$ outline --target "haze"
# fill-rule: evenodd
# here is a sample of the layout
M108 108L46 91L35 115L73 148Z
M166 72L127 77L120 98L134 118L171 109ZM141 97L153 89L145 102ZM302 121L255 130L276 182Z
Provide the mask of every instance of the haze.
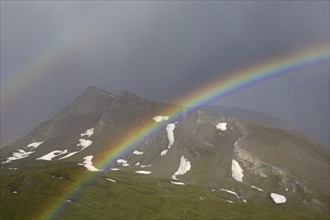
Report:
M241 68L290 52L318 44L329 44L329 1L215 1L201 2L129 1L125 2L111 1L25 1L1 1L1 142L11 138L20 138L41 122L48 119L66 106L83 92L88 86L93 85L114 93L126 90L136 93L142 97L154 100L174 102L178 96L196 89L215 78ZM296 129L324 143L329 145L329 62L293 73L288 77L279 78L232 95L212 103L228 106L237 106L262 112L289 122Z

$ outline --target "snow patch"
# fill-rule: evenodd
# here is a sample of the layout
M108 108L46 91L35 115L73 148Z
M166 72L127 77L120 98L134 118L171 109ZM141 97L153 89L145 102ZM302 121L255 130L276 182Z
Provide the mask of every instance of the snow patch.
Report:
M258 190L259 191L264 191L264 190L258 187L251 185L250 184L251 187Z
M240 198L238 194L235 192L230 190L222 189L220 190L223 191L224 191L231 194L235 195L238 199L242 199L242 200L245 204L247 202L244 198Z
M7 169L13 170L17 170L19 168L9 168Z
M142 168L150 167L152 165L150 164L148 165L141 165L141 169Z
M234 203L234 202L230 200L225 200L230 203Z
M221 191L225 191L226 192L234 195L239 199L240 198L236 192L224 189L221 189Z
M166 128L167 132L167 136L169 141L168 148L169 150L174 143L174 135L175 123L171 123L169 124L168 124Z
M13 151L12 156L8 157L6 161L2 162L2 164L11 162L12 161L17 160L28 157L31 154L35 152L33 151L27 152L21 149L18 149L18 152L14 152Z
M8 163L12 161L17 160L28 157L31 154L35 152L36 151L31 151L41 145L44 141L40 142L34 142L29 144L24 148L29 148L27 151L20 149L17 150L17 152L13 152L11 157L6 158L6 161L5 161L0 164Z
M286 201L286 197L282 195L275 193L271 193L270 195L274 202L277 204L285 203Z
M86 136L91 137L94 133L94 128L89 128L91 129L87 129L85 132L80 134L82 136L80 137Z
M27 152L23 151L25 150L19 149L18 152L18 154L29 154L27 155L34 153L34 151L30 151L29 153L29 151Z
M136 150L133 152L133 154L138 155L142 155L144 153Z
M174 137L174 133L175 125L177 122L173 123L169 123L166 128L167 133L167 137L169 141L168 148L169 149L164 150L161 152L161 156L165 156L170 149L174 143L175 139Z
M108 180L115 183L116 181L112 179L108 178L105 178Z
M84 139L79 139L79 142L81 143L77 144L77 146L81 146L82 147L81 150L85 149L86 148L92 144L92 141Z
M72 152L58 159L59 160L65 159L74 155L75 154L79 153L80 152L91 145L93 142L89 140L83 139L79 139L79 143L77 145L78 147L81 146L81 149L78 151ZM88 129L84 132L86 133L82 133L81 136L83 136L87 135L89 137L93 134L94 130L94 128L90 128L92 129Z
M59 156L63 154L66 154L67 153L67 149L66 149L62 151L60 150L55 150L43 156L36 159L37 160L46 160L50 161L55 157Z
M153 117L153 120L157 122L160 122L165 121L169 119L169 116L159 116L161 115Z
M141 170L139 171L135 171L135 173L142 174L149 174L152 172L150 171L145 171Z
M161 153L161 156L163 156L167 154L168 150L167 148L165 151L164 149Z
M181 185L185 185L183 182L171 181L172 184Z
M45 142L43 141L41 142L35 142L31 143L24 148L30 148L34 149L38 147L43 143Z
M173 179L177 180L176 176L179 175L183 175L191 169L191 165L190 161L189 161L184 157L186 156L182 156L180 159L180 164L178 169L174 174L173 176L172 174L172 179Z
M82 165L86 167L89 171L101 171L103 170L97 169L97 168L93 166L92 161L93 156L92 155L88 155L90 156L87 156L83 158L84 160L84 162L82 163L78 163L78 165Z
M116 171L121 170L118 168L112 168L109 170Z
M241 168L239 164L236 160L232 160L232 176L236 181L243 182L242 177L243 179L244 174L243 176L243 169Z
M126 167L129 166L130 166L127 162L127 161L123 159L119 159L116 161L118 164L122 164L121 165Z
M138 161L135 165L135 166L139 166L140 164Z
M81 151L75 151L77 152L72 152L58 159L59 160L60 160L70 157L79 152Z
M216 128L222 131L223 131L227 130L227 126L226 128L227 124L228 123L222 122L224 123L218 123L216 126Z

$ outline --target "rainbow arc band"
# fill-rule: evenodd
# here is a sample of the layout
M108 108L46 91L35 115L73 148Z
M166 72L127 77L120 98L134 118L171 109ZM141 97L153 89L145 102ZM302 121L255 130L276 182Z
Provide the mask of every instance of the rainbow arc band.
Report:
M177 102L190 109L195 109L213 101L253 86L291 73L299 74L299 70L313 66L329 63L329 44L323 44L321 45L279 57L279 58L270 60L259 65L226 74L227 78L220 78L191 93L189 96L182 97ZM104 156L95 162L95 166L104 169L109 168L115 160L126 153L134 150L144 138L153 134L162 125L168 122L155 123L152 119L150 122L140 125L127 135L120 137L115 146L109 145L108 151L103 154ZM67 200L79 192L82 185L90 180L94 177L94 172L90 173L82 177L70 186L70 190L64 190L63 195L50 203L38 217L42 219L53 219L57 218L65 207ZM169 121L175 121L184 110L180 106L165 110L159 114L170 116Z

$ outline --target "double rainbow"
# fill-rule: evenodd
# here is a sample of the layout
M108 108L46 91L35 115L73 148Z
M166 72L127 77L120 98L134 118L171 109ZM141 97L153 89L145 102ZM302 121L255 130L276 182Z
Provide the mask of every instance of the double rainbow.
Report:
M193 109L204 105L233 93L253 86L280 76L287 75L294 72L298 74L299 70L317 65L329 63L329 44L324 44L319 46L303 50L276 58L255 66L227 74L225 78L219 78L199 89L189 95L178 100L181 105ZM119 157L127 152L134 150L141 140L155 131L163 123L153 123L151 119L150 122L146 123L135 129L135 133L121 137L116 146L109 149L100 160L96 161L96 166L106 168ZM59 199L52 201L45 210L39 217L43 219L52 219L58 217L65 206L66 200L78 192L82 185L95 176L92 172L82 177L71 186L69 191L62 194ZM181 107L173 107L172 109L168 109L162 114L170 116L171 119L178 117L183 111Z

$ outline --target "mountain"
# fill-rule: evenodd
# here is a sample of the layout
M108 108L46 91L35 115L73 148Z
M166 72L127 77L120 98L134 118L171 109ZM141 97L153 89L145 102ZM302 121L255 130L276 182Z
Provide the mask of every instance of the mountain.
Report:
M253 122L270 127L279 128L290 129L291 127L288 123L280 119L276 118L273 117L263 113L254 111L253 110L245 109L238 107L227 107L219 105L214 105L216 106L204 106L200 107L200 110L216 114L220 114L222 116L229 117L233 117L239 119Z
M90 87L78 98L51 119L39 125L26 136L12 144L1 149L1 219L19 219L50 218L41 214L55 201L65 207L60 212L56 212L55 219L118 219L122 218L153 219L193 218L206 219L210 218L249 219L329 219L329 152L326 147L295 131L267 126L244 120L228 115L228 111L223 114L198 110L186 112L182 106L182 114L172 119L166 115L167 110L181 107L179 106L147 100L127 91L115 95L95 87ZM107 166L97 167L98 161L110 152L115 151L122 138L128 138L137 133L145 123L157 128L153 133L142 138L135 146L128 149ZM35 202L28 202L33 198Z

